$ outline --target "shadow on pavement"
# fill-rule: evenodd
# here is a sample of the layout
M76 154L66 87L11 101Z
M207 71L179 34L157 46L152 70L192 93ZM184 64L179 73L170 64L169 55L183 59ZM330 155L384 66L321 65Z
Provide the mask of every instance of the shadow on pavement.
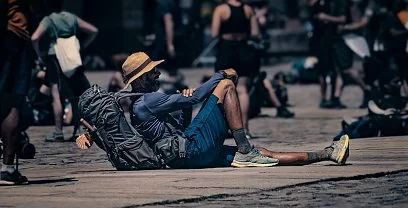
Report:
M31 180L28 182L32 185L38 184L37 185L41 184L45 184L60 183L77 182L78 180L74 178L58 178L56 179L49 179L35 180Z

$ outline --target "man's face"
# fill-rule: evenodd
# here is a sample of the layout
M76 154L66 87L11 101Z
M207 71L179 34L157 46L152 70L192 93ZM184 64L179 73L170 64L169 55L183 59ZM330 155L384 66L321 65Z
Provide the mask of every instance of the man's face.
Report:
M146 80L149 84L151 88L152 91L156 91L160 88L160 84L159 80L158 80L161 73L155 68L153 69L152 70L148 72L147 76L147 80Z

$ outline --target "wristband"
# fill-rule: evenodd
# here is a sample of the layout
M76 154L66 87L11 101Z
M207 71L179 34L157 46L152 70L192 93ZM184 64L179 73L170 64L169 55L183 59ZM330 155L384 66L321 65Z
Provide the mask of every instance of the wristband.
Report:
M223 75L224 80L225 79L228 78L228 74L223 70L222 70L218 72L222 75Z

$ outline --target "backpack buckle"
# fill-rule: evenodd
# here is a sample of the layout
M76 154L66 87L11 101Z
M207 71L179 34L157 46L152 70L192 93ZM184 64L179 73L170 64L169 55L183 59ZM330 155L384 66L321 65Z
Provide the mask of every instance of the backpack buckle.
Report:
M179 157L181 158L185 158L186 156L186 145L185 138L184 138L180 136L178 136L179 148Z

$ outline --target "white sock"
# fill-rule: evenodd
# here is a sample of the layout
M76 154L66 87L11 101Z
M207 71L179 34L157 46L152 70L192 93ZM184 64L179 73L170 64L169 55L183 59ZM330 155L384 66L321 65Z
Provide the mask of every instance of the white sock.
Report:
M13 173L15 170L15 166L14 165L10 165L2 164L1 171L2 172L8 171L9 173Z

